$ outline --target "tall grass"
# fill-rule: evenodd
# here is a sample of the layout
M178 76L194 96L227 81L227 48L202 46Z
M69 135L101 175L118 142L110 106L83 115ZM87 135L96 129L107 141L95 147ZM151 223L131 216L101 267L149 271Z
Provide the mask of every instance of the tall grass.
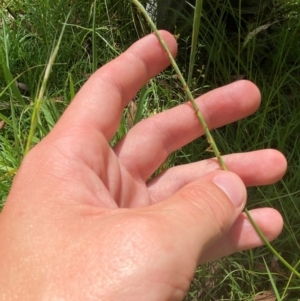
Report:
M294 266L299 263L300 239L299 199L300 195L300 142L299 59L300 55L299 38L300 26L298 20L300 10L299 1L259 2L259 6L252 6L252 14L245 14L250 7L244 7L245 1L211 1L203 1L198 39L191 53L191 34L193 30L193 3L186 4L186 12L181 13L176 28L179 45L178 61L186 76L192 70L190 77L196 95L241 78L246 78L255 82L262 90L262 105L257 113L246 119L214 131L214 138L224 154L272 147L280 150L286 155L289 165L288 173L280 183L266 187L249 189L250 207L271 206L278 209L285 219L285 228L282 235L274 243L274 247ZM33 103L38 94L43 72L68 14L72 9L42 101L39 119L33 137L33 145L48 133L78 90L93 71L123 51L134 41L151 30L128 1L115 0L55 1L17 0L0 4L1 21L0 34L0 119L5 120L6 125L0 132L0 200L3 204L10 188L12 178L19 165L24 154L34 107ZM239 253L199 268L185 300L253 300L259 292L273 291L278 300L298 300L300 281L293 277L265 247ZM142 119L174 106L185 100L184 92L174 77L174 72L170 68L146 85L126 110L118 132L112 143L124 136L130 127ZM191 162L210 156L206 152L207 144L204 139L200 139L177 151L161 166L160 171L174 165ZM15 87L15 80L28 86L29 94L23 94ZM193 55L196 59L190 64ZM8 9L14 14L9 14Z

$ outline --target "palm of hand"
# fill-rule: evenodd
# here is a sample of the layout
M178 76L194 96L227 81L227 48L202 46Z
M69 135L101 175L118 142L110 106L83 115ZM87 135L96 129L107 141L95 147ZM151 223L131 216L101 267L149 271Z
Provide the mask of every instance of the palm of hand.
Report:
M38 145L26 157L16 178L10 195L0 220L3 233L3 245L0 249L0 258L8 258L2 265L2 271L12 277L0 277L1 287L9 287L9 278L20 283L26 279L28 296L21 300L42 300L45 295L80 300L180 300L187 289L197 264L240 250L262 244L241 212L243 205L236 209L229 205L227 197L210 182L218 169L218 163L213 159L170 169L149 182L147 180L171 152L191 141L202 134L192 108L186 104L155 116L136 125L114 149L110 149L109 142L116 130L124 107L146 81L168 65L168 59L154 36L149 36L135 45L118 59L98 71L81 90L52 132ZM256 109L259 103L259 94L256 87L248 82L240 82L206 94L198 100L200 108L211 128L223 125L248 115ZM275 151L268 150L251 153L224 156L229 169L239 175L246 185L261 185L274 182L283 175L286 163L282 155ZM282 225L281 218L273 209L261 209L251 213L270 240L277 236ZM173 38L164 32L165 39L175 54L176 48ZM265 217L278 220L277 227L269 228ZM11 266L23 266L17 276ZM195 204L201 197L203 205Z

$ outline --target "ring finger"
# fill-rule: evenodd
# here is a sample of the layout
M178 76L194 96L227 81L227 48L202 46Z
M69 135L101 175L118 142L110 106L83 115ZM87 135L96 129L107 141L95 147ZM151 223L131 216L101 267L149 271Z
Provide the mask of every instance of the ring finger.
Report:
M234 154L223 156L224 161L229 170L237 174L244 182L246 186L256 186L272 184L280 180L285 173L287 165L285 157L279 152L275 150L270 149L244 153ZM175 193L185 185L198 179L206 174L214 171L220 168L217 160L214 158L190 164L173 167L165 171L149 182L147 183L152 203L159 202L169 197Z

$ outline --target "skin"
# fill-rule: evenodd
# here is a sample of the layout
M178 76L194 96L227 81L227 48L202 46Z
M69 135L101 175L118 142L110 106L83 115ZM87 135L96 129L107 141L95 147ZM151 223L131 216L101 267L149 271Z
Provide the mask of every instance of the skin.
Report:
M0 216L0 274L1 300L144 300L182 300L188 289L197 265L232 253L262 245L260 240L242 211L246 203L246 186L271 184L279 180L285 173L286 161L282 154L274 150L260 150L255 152L223 156L230 172L220 171L215 158L169 169L150 181L146 181L171 152L203 134L193 109L187 103L143 121L133 127L124 139L111 150L109 143L117 129L123 110L142 85L170 64L154 35L150 35L139 41L119 57L96 72L82 88L49 135L29 152L17 174L6 204ZM255 85L247 81L239 81L208 93L197 99L200 109L211 128L218 127L250 115L260 106L260 93ZM269 208L251 210L253 218L270 241L278 237L283 225L279 212ZM177 48L174 38L167 32L161 33L175 57Z

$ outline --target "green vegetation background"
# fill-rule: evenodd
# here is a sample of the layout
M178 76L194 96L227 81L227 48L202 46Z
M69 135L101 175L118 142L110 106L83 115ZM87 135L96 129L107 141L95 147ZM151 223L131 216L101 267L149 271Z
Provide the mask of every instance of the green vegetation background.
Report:
M299 20L300 0L230 1L206 0L204 4L192 86L195 95L200 95L210 90L242 78L253 80L262 91L262 105L257 113L246 119L214 131L214 135L222 153L242 152L266 148L275 148L284 153L289 163L287 174L281 182L273 186L249 189L249 207L269 206L279 209L285 220L284 232L272 245L294 266L299 263L300 243L300 80L300 24ZM46 94L43 100L37 129L34 136L34 143L40 141L51 129L78 90L94 70L114 58L135 41L150 32L148 26L128 0L72 0L68 1L5 0L0 3L0 121L0 176L0 200L3 205L9 191L12 179L23 157L28 136L34 102L40 88L45 68L67 16L71 12L54 67L51 73ZM198 269L186 300L258 300L257 295L261 292L273 291L277 296L277 300L300 300L300 281L283 268L267 249L262 247L251 251L240 253L202 267ZM185 97L172 69L168 69L147 84L124 112L124 117L113 143L123 136L132 125L142 119L165 110L185 101ZM186 5L186 10L177 14L177 23L173 30L178 38L179 48L178 63L187 77L190 52L193 7L192 3ZM169 167L202 159L210 156L205 139L199 139L175 153L163 164L158 172ZM18 89L14 81L19 83Z

